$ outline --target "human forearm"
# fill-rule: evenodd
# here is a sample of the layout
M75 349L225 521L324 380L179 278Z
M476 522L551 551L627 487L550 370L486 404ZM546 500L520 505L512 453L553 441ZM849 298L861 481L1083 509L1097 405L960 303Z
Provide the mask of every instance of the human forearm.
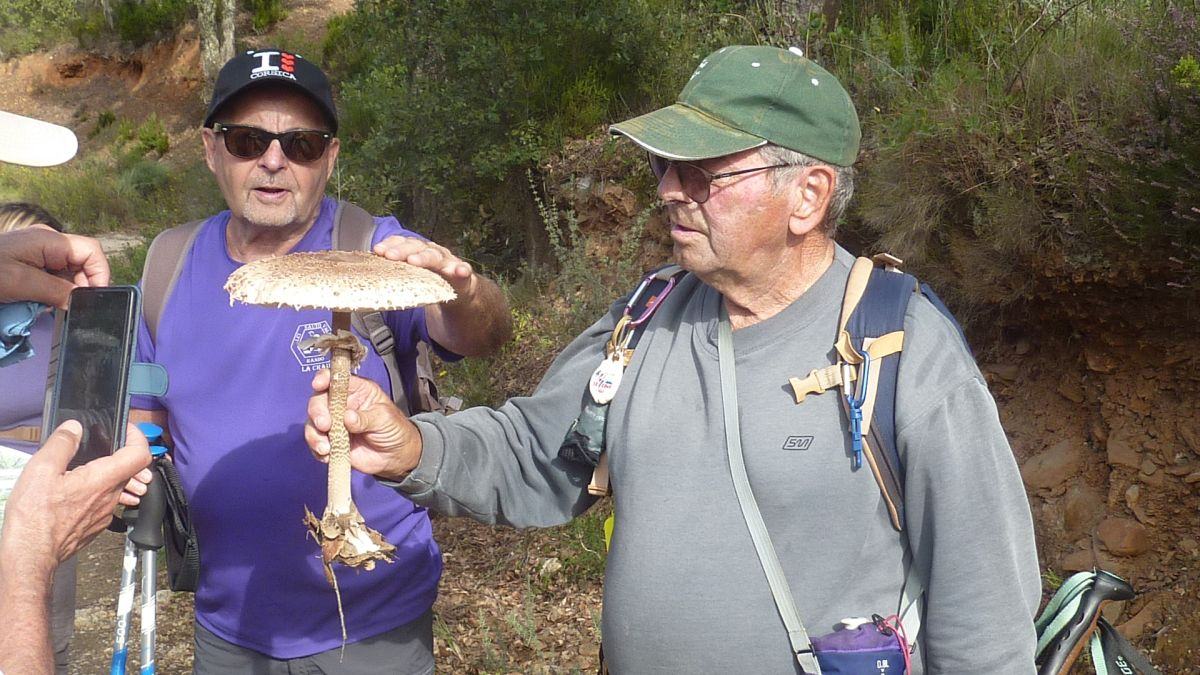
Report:
M5 626L0 632L0 671L9 675L18 675L26 673L50 673L53 669L53 651L50 640L49 621L50 590L56 561L45 555L35 554L22 550L18 536L0 537L0 626Z
M390 236L372 248L375 253L391 260L399 260L433 271L449 283L458 296L454 301L425 308L426 323L430 337L443 347L457 354L465 356L484 356L494 352L507 341L511 333L511 320L508 306L503 294L494 282L476 273L471 265L455 256L450 250L433 242L410 236Z
M426 308L426 321L430 336L443 347L455 353L465 356L485 356L498 350L511 336L511 318L507 301L496 283L478 274L473 274L469 283L455 301Z
M605 343L618 316L615 311L591 326L559 355L532 396L512 399L497 409L477 407L450 416L422 415L414 418L422 435L423 451L419 465L399 485L399 489L417 503L454 515L467 515L486 523L498 522L518 527L547 526L562 523L586 509L593 502L584 489L592 474L591 467L558 459L558 450L573 419L580 413L589 377L602 358Z

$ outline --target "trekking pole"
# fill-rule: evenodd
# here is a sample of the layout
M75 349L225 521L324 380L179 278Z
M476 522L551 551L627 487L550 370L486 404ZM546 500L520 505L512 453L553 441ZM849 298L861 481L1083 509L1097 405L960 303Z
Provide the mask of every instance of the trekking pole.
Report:
M111 675L125 675L127 664L127 642L134 597L134 579L139 558L142 566L140 617L141 621L140 670L141 675L155 674L156 614L156 552L164 546L162 526L165 509L165 496L162 483L152 478L137 508L125 508L122 518L128 528L124 552L111 671ZM162 430L155 425L144 423L138 426L152 443L161 439ZM168 449L160 444L151 447L154 463L159 462Z

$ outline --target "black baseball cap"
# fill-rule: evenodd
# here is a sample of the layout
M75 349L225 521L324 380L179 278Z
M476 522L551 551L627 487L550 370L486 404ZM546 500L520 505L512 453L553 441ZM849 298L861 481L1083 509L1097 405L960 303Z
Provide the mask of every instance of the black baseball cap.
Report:
M273 48L265 48L245 51L229 60L219 72L204 123L204 127L210 127L222 105L249 88L269 83L276 83L294 87L314 101L324 114L331 126L330 131L336 135L338 124L337 115L329 80L318 66L297 54Z

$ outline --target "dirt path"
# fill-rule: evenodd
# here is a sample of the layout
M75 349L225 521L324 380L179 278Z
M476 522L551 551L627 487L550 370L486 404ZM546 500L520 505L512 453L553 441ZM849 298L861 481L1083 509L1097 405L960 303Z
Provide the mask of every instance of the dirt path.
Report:
M521 532L485 526L470 521L434 518L434 530L444 552L445 572L435 607L435 651L440 673L594 673L598 663L598 627L601 602L599 583L579 583L562 570L556 554L561 546L560 531ZM108 671L111 659L124 536L106 531L80 555L75 636L72 642L72 675L87 675ZM191 672L193 635L193 596L160 589L157 598L157 671L168 675ZM138 621L136 612L131 630L129 671L133 673L138 662ZM166 589L165 572L160 564L159 588ZM297 532L303 527L297 518Z

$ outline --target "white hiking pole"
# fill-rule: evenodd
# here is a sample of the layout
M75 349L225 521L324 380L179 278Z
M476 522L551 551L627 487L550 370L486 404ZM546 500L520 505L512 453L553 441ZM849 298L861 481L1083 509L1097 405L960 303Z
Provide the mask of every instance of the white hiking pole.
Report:
M134 581L139 558L142 565L140 621L141 626L140 675L152 675L156 672L154 658L156 639L156 552L165 545L162 526L165 509L165 496L162 484L155 476L147 486L147 493L143 495L137 508L126 508L122 517L127 527L127 536L125 544L110 675L125 675L127 663L127 643L134 598ZM162 430L155 425L144 423L138 425L151 443L161 440ZM150 448L156 463L168 450L159 444Z

